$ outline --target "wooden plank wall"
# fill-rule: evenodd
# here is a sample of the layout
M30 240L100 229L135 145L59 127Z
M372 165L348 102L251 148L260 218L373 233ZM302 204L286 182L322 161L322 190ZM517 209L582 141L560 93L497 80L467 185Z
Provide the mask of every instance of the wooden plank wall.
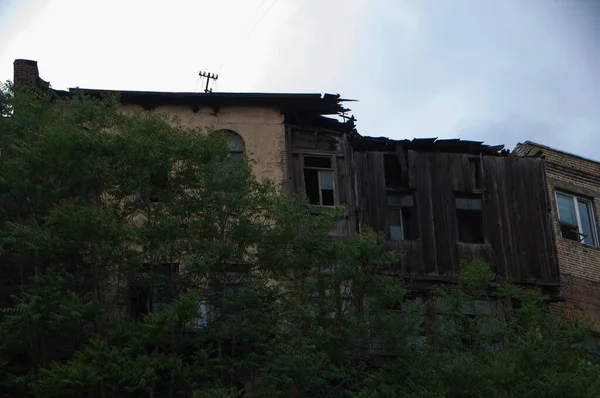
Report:
M486 238L494 249L495 255L495 267L499 273L509 275L512 279L520 281L551 283L558 282L558 263L554 246L554 237L552 229L547 187L545 183L545 166L542 159L514 157L483 157L483 167L486 183L486 190L483 216L484 216Z
M414 193L420 239L416 241L387 242L387 247L400 253L400 260L393 272L414 277L423 276L456 277L463 262L475 258L483 259L491 265L494 272L515 281L558 283L558 268L552 228L543 159L497 156L476 156L464 154L432 153L397 148L397 152L365 151L353 151L346 135L334 132L291 128L292 145L289 152L292 182L290 186L296 192L303 192L303 176L301 157L304 153L334 155L337 174L337 189L339 201L347 207L347 216L331 234L339 236L347 236L368 226L379 232L388 232L389 226L383 155L397 153L407 189ZM480 194L483 200L483 216L485 244L458 243L455 197L455 192ZM474 179L472 160L481 164L479 187Z
M357 206L359 223L363 226L368 226L372 228L376 231L385 231L389 226L385 180L383 156L383 152L372 151L370 152L355 152L354 156L357 190Z
M395 272L415 276L456 276L460 270L461 263L477 257L486 261L498 275L507 276L512 280L542 283L558 283L558 269L544 175L544 165L542 160L525 158L482 156L481 186L476 188L469 158L474 157L466 154L432 153L408 151L408 167L409 183L407 188L414 191L420 237L419 241L388 242L386 246L399 252L402 256ZM355 161L359 216L360 223L371 226L377 231L386 231L388 226L386 193L383 175L383 154L376 152L355 152L354 157ZM482 194L485 244L468 244L458 242L455 202L455 192L468 193L478 193Z

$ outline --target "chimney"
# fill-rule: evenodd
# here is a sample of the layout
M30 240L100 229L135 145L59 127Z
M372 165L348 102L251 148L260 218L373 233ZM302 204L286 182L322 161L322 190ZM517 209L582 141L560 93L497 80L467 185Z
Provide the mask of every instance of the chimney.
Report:
M14 64L14 80L13 82L15 87L20 87L25 89L44 88L48 88L49 84L40 78L36 60L15 59Z

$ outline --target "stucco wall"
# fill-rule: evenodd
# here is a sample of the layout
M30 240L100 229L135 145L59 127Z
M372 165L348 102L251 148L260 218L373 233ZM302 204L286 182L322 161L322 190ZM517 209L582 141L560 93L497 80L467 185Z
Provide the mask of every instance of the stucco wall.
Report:
M243 138L247 154L255 162L252 166L255 176L259 179L269 178L280 187L286 181L287 177L284 117L277 109L253 107L223 107L215 114L213 108L202 108L195 112L190 107L174 106L159 106L152 111L178 117L184 127L192 129L200 128L204 131L223 129L229 129L235 131ZM141 111L143 107L135 105L121 105L121 111L125 113Z

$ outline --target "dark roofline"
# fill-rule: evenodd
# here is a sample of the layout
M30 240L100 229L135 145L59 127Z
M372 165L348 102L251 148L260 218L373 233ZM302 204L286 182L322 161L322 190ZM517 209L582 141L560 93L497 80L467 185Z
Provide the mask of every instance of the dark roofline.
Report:
M133 104L140 105L146 108L153 108L163 105L185 105L198 108L204 106L212 107L217 109L223 106L244 106L271 107L279 109L283 112L317 113L323 115L334 115L350 111L342 106L340 102L350 102L354 100L340 98L339 94L301 93L272 93L250 92L220 92L212 93L178 92L136 91L116 90L104 90L80 88L70 88L69 93L79 91L91 96L99 96L105 94L112 94L119 95L123 104Z
M437 137L429 138L419 138L395 140L384 137L367 137L354 133L351 137L351 141L352 147L358 150L391 151L396 151L396 147L400 145L407 150L413 150L431 152L462 153L476 155L483 154L493 156L508 156L509 150L504 149L504 145L487 145L480 141L473 141L457 139L438 139Z
M534 142L532 141L526 141L523 143L518 143L517 146L522 145L530 145L535 146L539 148L556 152L570 156L579 159L590 162L595 164L600 165L600 161L595 160L588 158L562 150L556 149L552 147Z

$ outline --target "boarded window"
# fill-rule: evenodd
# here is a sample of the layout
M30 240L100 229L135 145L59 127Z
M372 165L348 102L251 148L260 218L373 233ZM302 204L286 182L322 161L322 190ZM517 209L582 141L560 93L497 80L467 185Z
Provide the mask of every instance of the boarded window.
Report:
M482 202L481 198L467 197L456 197L455 200L458 231L458 241L466 243L484 243L482 208Z
M316 205L329 206L335 205L335 194L334 171L332 165L332 157L304 156L304 180L305 192L308 198L310 204Z
M411 194L388 194L388 208L390 215L390 223L389 238L392 240L417 240L419 237L417 220L414 201L414 196Z
M557 192L556 195L560 229L562 237L568 239L578 241L588 245L597 245L597 232L595 227L591 201L572 195Z

